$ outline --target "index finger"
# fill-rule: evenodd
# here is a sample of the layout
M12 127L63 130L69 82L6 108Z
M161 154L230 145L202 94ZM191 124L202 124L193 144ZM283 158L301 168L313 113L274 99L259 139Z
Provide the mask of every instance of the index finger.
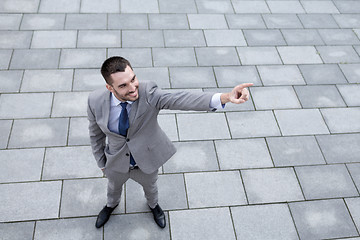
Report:
M237 85L236 88L237 89L241 90L245 88L253 86L253 83L242 83L244 84Z

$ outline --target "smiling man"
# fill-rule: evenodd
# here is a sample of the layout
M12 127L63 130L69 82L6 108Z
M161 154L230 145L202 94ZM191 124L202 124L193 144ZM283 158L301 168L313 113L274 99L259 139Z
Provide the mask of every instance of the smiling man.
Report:
M129 62L121 57L111 57L104 62L101 68L101 72L106 82L106 88L95 91L90 94L88 100L88 106L89 132L93 154L99 167L105 174L108 179L107 194L107 203L98 215L95 226L100 229L108 220L112 212L119 204L123 184L130 178L142 185L148 205L152 212L156 223L162 228L166 227L165 215L158 203L158 191L157 186L158 170L177 150L158 124L157 117L161 109L208 111L214 111L218 108L222 108L228 102L239 104L248 100L250 94L246 88L252 86L252 83L239 84L229 93L197 93L181 92L171 93L160 90L155 83L143 81L139 82Z

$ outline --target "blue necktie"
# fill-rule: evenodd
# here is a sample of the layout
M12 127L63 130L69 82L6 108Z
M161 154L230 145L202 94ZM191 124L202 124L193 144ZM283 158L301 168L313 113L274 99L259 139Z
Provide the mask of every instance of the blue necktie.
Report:
M127 131L129 127L129 120L127 110L126 108L128 103L126 102L120 104L122 108L122 109L120 114L118 127L119 133L120 134L126 137L127 135ZM136 163L131 153L130 155L130 164L134 166Z

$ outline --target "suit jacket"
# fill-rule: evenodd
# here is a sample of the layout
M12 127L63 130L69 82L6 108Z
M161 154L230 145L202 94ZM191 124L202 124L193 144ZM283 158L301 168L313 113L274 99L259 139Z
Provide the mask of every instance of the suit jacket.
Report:
M197 93L181 92L171 93L160 90L154 82L139 82L139 98L132 104L129 119L130 126L126 137L112 132L108 129L108 125L110 109L110 92L106 89L100 89L93 92L89 95L87 113L88 113L90 141L93 153L99 167L109 168L115 171L125 173L129 171L130 158L129 154L131 153L140 169L145 173L149 174L155 171L167 161L177 151L170 140L162 130L158 124L157 119L158 114L161 109L206 111L210 110L209 106L213 93Z

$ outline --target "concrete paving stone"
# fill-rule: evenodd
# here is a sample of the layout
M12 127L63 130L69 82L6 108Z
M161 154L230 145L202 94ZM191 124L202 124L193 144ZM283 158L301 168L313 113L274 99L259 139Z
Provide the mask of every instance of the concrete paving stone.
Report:
M68 128L68 119L64 118L58 118L56 119L33 119L15 120L13 126L10 138L9 144L9 148L41 147L54 146L62 146L66 145L66 141Z
M161 30L123 30L122 33L122 47L164 47L164 41L163 34Z
M75 72L74 77L73 90L76 91L89 91L104 87L106 83L105 82L101 74L99 69L76 69Z
M40 219L49 219L58 217L62 181L54 181L50 182L33 182L27 183L5 184L0 184L1 203L0 210L2 214L0 216L0 222L15 221L22 221Z
M25 48L29 48L32 36L32 32L30 31L0 31L0 48L5 49L12 49Z
M170 88L169 76L169 72L168 68L164 67L154 67L150 68L134 68L134 72L135 72L139 81L151 81L155 82L158 86L160 88Z
M270 169L261 169L241 170L243 180L246 194L248 198L249 204L268 203L279 202L283 202L300 201L304 199L301 189L293 169L291 168L272 168Z
M170 77L171 87L174 88L191 88L212 87L216 87L216 84L213 69L210 67L178 67L174 68L169 68L170 73Z
M89 160L93 159L91 148L88 146L81 146L77 147L67 147L47 148L45 156L42 180L67 179L74 178L97 177L102 177L102 173L95 164L89 165Z
M346 77L347 81L350 83L360 83L360 64L339 64L340 67L342 71Z
M163 114L158 116L158 122L162 130L164 131L171 141L176 141L180 140L178 138L177 128L176 119L175 115L165 114Z
M275 110L275 115L281 130L283 136L292 135L300 135L321 134L329 134L329 131L325 123L321 114L318 109L297 109L295 110Z
M206 46L206 44L203 31L201 30L165 30L164 32L165 44L166 47L199 47Z
M118 215L112 216L104 228L104 239L115 239L120 237L126 239L154 239L165 240L170 239L170 233L168 223L165 229L160 230L154 221L152 213L139 213L141 214ZM165 213L166 221L169 221L167 212Z
M80 9L80 0L41 0L40 6L39 9L39 13L78 13Z
M358 236L356 229L347 209L342 199L335 199L331 200L309 201L302 202L289 203L291 212L299 235L301 239L321 239L332 238L347 237Z
M32 40L31 44L31 48L74 48L76 47L77 35L77 31L73 30L66 30L64 31L34 31L33 39Z
M255 65L278 64L282 64L282 62L275 47L237 47L237 51L239 55L242 65Z
M7 146L12 125L13 120L0 120L0 133L2 137L0 140L0 148L6 148Z
M0 14L0 30L18 30L21 22L22 16L21 14Z
M193 140L199 140L222 139L226 139L230 138L229 130L227 124L224 113L198 113L196 114L181 114L177 115L178 127L180 141ZM212 126L217 126L215 130Z
M163 175L159 175L159 177L157 182L159 194L159 204L163 210L185 209L188 208L183 174L177 174ZM141 185L130 179L126 184L126 213L145 212L149 212L150 210L147 204L143 189Z
M358 229L360 229L360 207L359 209L360 203L360 198L348 198L346 199L345 200L346 204L348 207L351 215Z
M158 1L156 0L121 0L121 13L159 13L159 8Z
M305 82L297 66L295 65L282 65L276 66L258 66L258 70L262 81L264 85L264 86L281 85L301 85L305 84Z
M64 28L65 20L65 14L23 14L23 16L20 28L22 30L60 30Z
M98 69L106 58L106 50L104 49L62 49L60 61L60 68L96 68Z
M37 12L40 0L20 0L16 1L10 0L2 0L0 4L0 12L7 13L20 13Z
M337 85L337 87L339 90L342 96L345 101L347 106L360 106L360 98L359 100L357 96L359 96L360 92L360 85L356 84L353 84L349 85Z
M354 33L351 29L318 29L319 32L326 45L352 45L359 44L360 42L356 35Z
M274 13L305 13L304 9L300 3L300 1L267 1L267 3L271 12Z
M93 225L97 218L92 218L82 218L64 219L41 221L37 221L35 231L34 238L40 240L52 239L57 240L66 239L70 240L83 239L95 240L96 239L102 239L102 235L103 233L102 229L96 229Z
M354 163L350 164L347 164L347 167L358 190L359 192L360 186L360 164L358 163Z
M49 117L50 115L52 103L53 95L52 93L26 93L22 94L2 94L0 101L0 118L4 119L25 118L40 118Z
M340 13L360 13L360 2L354 0L352 1L343 1L335 0L334 3L338 9L339 9Z
M16 70L12 71L0 71L0 93L13 92L18 92L20 87L21 82L23 75L23 71L19 70Z
M115 56L120 56L124 57L128 60L129 60L133 68L134 67L152 67L153 63L152 62L152 53L151 48L109 48L108 51L108 57ZM99 67L101 66L100 64Z
M299 97L301 104L303 108L309 108L332 107L344 107L346 106L341 96L335 86L331 85L317 85L313 86L296 86L294 87L298 97Z
M10 61L12 54L13 51L11 50L0 50L0 69L8 69Z
M73 74L73 70L25 70L23 79L20 91L23 92L48 92L67 91L71 91L72 85Z
M95 0L97 1L89 0L82 0L81 3L80 13L120 13L120 1L116 0Z
M286 64L313 64L322 63L322 61L320 57L315 48L316 47L310 46L286 46L284 47L279 47L277 48L282 59L285 65Z
M185 173L185 179L188 199L190 208L216 207L223 206L239 205L243 205L247 204L246 198L240 175L238 171L227 171L225 172L217 172L195 173Z
M59 61L60 49L19 49L14 51L10 66L10 69L46 69L57 68Z
M233 0L232 2L236 13L238 14L255 13L270 13L270 11L266 2L267 1L245 1Z
M153 57L153 63L155 67L179 66L197 66L194 49L192 48L154 48L152 49Z
M307 200L314 199L335 198L346 197L359 196L355 186L345 166L345 165L338 165L307 166L299 167L295 167L295 170L301 185L304 195Z
M0 179L0 183L20 182L25 181L39 181L41 177L43 161L45 149L43 148L37 148L33 149L27 149L5 150L0 150L0 158L2 162L3 169L5 170L3 174L1 174Z
M77 47L80 48L89 48L114 47L120 47L121 45L121 34L120 30L80 30L78 36Z
M244 34L246 39L247 44L250 46L269 46L282 45L286 45L286 43L280 31L281 30L244 30Z
M260 14L226 14L225 16L230 29L261 29L266 28L265 24Z
M225 18L226 17L222 14L188 14L188 18L190 26L190 29L227 29L228 27Z
M251 88L251 92L254 102L256 110L278 109L301 108L301 106L294 90L292 86L277 86L273 87L255 87Z
M336 22L333 17L336 15L326 14L298 14L298 16L300 20L305 28L339 28L338 24Z
M93 179L64 180L61 203L60 217L75 217L84 216L97 215L106 204L107 179L103 178L97 178ZM120 203L118 207L114 210L113 214L120 213L124 213L124 194L122 194ZM96 165L95 160L94 161L94 165ZM102 171L99 168L98 171Z
M205 38L206 38L207 46L247 46L244 36L241 30L204 30Z
M54 98L53 108L51 116L54 117L58 117L83 116L87 116L86 110L87 106L87 101L89 93L90 92L58 92L60 93L55 93Z
M301 1L301 3L307 14L308 13L339 13L338 9L336 7L333 2L334 1Z
M264 14L262 15L266 25L269 29L276 28L303 28L303 27L297 15L293 14Z
M187 239L209 239L213 240L220 239L225 239L232 240L236 239L233 227L231 218L231 214L228 208L212 208L208 209L185 210L181 211L170 211L171 231L171 235L172 239L176 240Z
M247 83L245 82L254 83L254 86L261 86L262 84L255 66L231 66L229 67L214 67L214 71L216 76L217 83L219 87L233 87L241 83Z
M330 135L316 136L320 147L327 162L328 163L344 163L359 162L360 150L358 147L360 143L360 134L338 134L336 135Z
M65 25L65 29L79 29L90 30L95 29L93 30L106 29L107 27L107 14L67 14L66 17Z
M360 46L353 46L356 51L360 57ZM359 34L358 32L358 36L360 36Z
M219 170L219 166L217 160L213 142L211 141L198 141L194 142L174 142L177 152L163 167L165 173L193 172L198 171L214 171Z
M194 0L185 0L178 2L180 1L172 0L159 0L159 3L160 13L197 13L197 8Z
M17 223L0 223L0 234L4 239L15 240L29 240L33 239L34 226L35 222L19 222Z
M341 28L359 28L360 24L360 18L359 14L334 14L333 17L337 23Z
M326 123L329 128L331 133L342 133L359 132L360 130L360 108L338 108L334 109L321 109L321 111Z
M303 76L305 80L307 85L316 84L330 84L343 83L347 83L346 79L345 78L338 65L334 64L314 64L310 65L299 65L299 67ZM359 73L360 75L360 70Z
M148 19L147 14L127 14L123 13L121 14L108 14L108 29L148 29Z
M231 211L234 222L235 231L238 239L282 239L287 240L294 239L298 239L297 232L290 213L288 206L285 204L271 204L267 205L247 206L236 207L232 207Z
M195 0L198 10L199 13L234 13L233 6L230 0L214 0L210 1L206 0Z
M313 29L285 29L281 31L288 45L324 45L324 43L317 31Z
M272 158L276 167L290 166L309 165L326 164L325 160L319 147L314 136L299 136L297 137L277 137L267 138L267 143L269 147Z
M150 29L189 29L189 26L186 14L149 14L149 23Z
M226 113L229 124L230 129L232 138L244 138L257 137L276 136L280 136L281 134L280 132L273 114L271 111L254 111L250 112L234 112Z
M248 139L226 140L215 141L217 154L219 159L220 169L223 170L236 169L257 168L261 168L274 167L265 141L263 138L259 139Z
M90 145L90 141L88 131L88 119L86 118L71 118L70 121L69 135L68 144L71 145Z
M351 46L316 46L317 50L320 54L322 59L323 59L324 63L344 63L342 64L351 63L356 63L360 62L360 60L359 56Z

